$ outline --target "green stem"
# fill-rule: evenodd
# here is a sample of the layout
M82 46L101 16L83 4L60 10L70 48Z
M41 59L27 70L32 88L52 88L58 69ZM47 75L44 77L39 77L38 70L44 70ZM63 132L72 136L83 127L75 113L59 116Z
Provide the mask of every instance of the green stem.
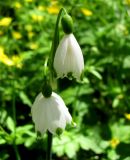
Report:
M13 145L16 157L16 160L21 160L18 150L16 143L16 107L15 103L16 99L15 90L15 68L13 71L13 80L12 84L13 82L12 87L13 91L12 92L12 108L14 123L14 134Z
M63 10L66 15L66 10L63 8L61 8L58 14L55 27L54 36L52 43L52 45L49 60L49 65L50 75L50 79L52 82L53 84L54 82L54 75L53 64L55 53L59 43L59 24ZM53 136L48 130L48 142L47 151L46 160L51 160L52 158L52 150L51 152L52 148L52 144Z
M15 145L14 144L14 149L16 157L16 160L21 160L18 150L17 146Z
M61 8L58 14L55 27L54 36L52 43L51 51L50 56L50 64L49 65L50 71L52 75L51 75L53 78L53 64L55 53L59 43L59 30L58 29L61 16L63 11L66 13L66 10L63 8Z
M52 150L51 152L52 148L52 144L53 138L52 132L51 134L48 130L48 142L47 151L46 160L52 160Z

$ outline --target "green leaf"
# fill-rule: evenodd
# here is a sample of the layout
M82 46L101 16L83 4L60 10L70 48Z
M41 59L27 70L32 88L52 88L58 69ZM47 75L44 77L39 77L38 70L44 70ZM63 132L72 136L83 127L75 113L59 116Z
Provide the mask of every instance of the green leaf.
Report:
M30 137L26 138L26 141L24 143L26 147L29 147L36 141L36 137Z
M64 148L65 152L69 158L73 158L76 154L76 152L77 152L79 148L79 144L74 141L75 142L71 141L68 143L66 143Z
M111 160L118 160L120 157L116 152L115 150L108 150L108 159Z
M31 129L34 127L32 125L28 124L26 125L17 127L16 130L16 143L17 145L25 143L27 146L31 145L33 142L34 138L36 138L36 134L33 132L31 132ZM31 137L31 141L30 139Z
M55 137L53 143L54 144L53 147L54 147L53 149L55 153L59 156L66 154L69 158L73 158L76 154L76 153L79 149L79 143L76 141L77 137L74 133L69 132L68 134L68 132L64 132L61 136L60 140L59 138Z
M120 101L118 97L116 97L113 101L112 105L113 107L114 108L118 107Z
M130 56L126 56L123 62L123 68L130 68Z
M27 106L32 106L32 103L26 94L22 91L21 91L19 95L23 103L29 105Z
M8 129L13 132L14 132L15 128L15 125L14 120L10 117L8 117L6 122L7 124Z
M126 142L130 142L130 131L129 133L130 129L130 125L124 125L123 123L119 122L117 123L111 124L111 127L110 125L112 132L112 136L119 139L119 141Z
M87 66L86 69L88 72L92 74L97 78L101 80L102 78L101 74L96 70L95 66L91 65L89 66Z
M84 136L81 135L80 137L79 135L77 140L79 143L81 148L85 150L89 150L90 148L89 143L89 139Z
M5 144L6 142L6 140L4 139L2 139L2 136L0 139L0 144ZM1 132L0 135L1 136Z
M9 159L9 155L6 150L4 150L2 151L1 149L0 154L0 160L8 160Z
M91 70L91 73L96 77L101 80L102 78L103 77L99 74L100 73L95 70Z
M124 159L125 160L130 160L130 156Z

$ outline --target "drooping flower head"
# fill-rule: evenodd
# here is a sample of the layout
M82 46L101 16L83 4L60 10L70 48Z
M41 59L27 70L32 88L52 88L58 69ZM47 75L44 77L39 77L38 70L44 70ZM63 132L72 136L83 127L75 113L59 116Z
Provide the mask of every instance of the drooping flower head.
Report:
M46 132L47 130L53 134L57 133L57 130L62 129L60 130L65 129L67 123L71 123L72 119L70 114L64 102L60 96L53 92L52 93L50 97L46 97L41 93L39 93L34 102L31 110L32 116L33 121L35 125L35 129L36 131L41 133L42 134Z
M71 75L77 79L80 79L81 74L84 68L84 62L82 52L78 43L73 34L66 34L62 39L59 44L58 49L57 47L56 53L54 59L54 68L57 74L57 77L60 78L67 77L68 74L71 73L73 74Z
M65 16L62 20L62 24L65 34L61 40L58 46L54 57L54 61L53 65L57 75L57 78L61 78L66 77L71 74L73 77L79 80L81 76L82 72L84 68L84 61L82 52L80 47L77 41L72 32L73 28L72 29L72 24L71 19L73 19L69 16Z

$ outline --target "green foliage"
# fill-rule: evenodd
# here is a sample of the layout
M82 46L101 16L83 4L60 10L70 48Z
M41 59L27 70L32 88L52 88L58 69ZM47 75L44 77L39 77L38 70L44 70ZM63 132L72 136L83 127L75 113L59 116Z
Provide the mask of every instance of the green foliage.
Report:
M53 142L53 157L62 159L83 160L129 160L130 142L130 106L129 102L130 98L130 87L129 82L130 76L129 72L130 68L130 21L129 17L130 11L130 0L85 0L62 0L57 2L48 0L42 1L31 0L15 1L7 0L5 1L0 1L0 160L14 159L16 153L15 144L18 148L21 159L40 159L44 154L46 147L46 136L43 136L44 141L44 145L39 144L32 121L30 112L30 108L36 96L41 90L44 74L44 64L50 53L56 19L59 9L64 6L72 17L74 22L73 32L81 47L84 55L85 68L83 76L83 81L78 83L66 79L66 78L58 80L59 91L73 117L73 121L78 125L74 128L68 126L66 131L58 137L56 135ZM60 24L60 38L64 33ZM7 20L3 20L6 16Z

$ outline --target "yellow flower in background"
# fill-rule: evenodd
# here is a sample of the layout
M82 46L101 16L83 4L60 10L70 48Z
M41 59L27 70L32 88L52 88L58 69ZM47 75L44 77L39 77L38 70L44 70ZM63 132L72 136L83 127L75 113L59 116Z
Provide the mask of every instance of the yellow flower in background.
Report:
M4 49L1 45L0 48L0 55L4 54Z
M33 28L32 25L29 24L25 26L25 29L28 31L32 31Z
M34 50L38 48L38 44L34 43L30 43L29 46L30 49Z
M58 6L54 5L55 6L51 6L47 8L48 13L53 14L58 14L60 9L59 8Z
M26 2L30 3L34 1L32 0L25 0L25 2Z
M52 6L53 5L57 5L58 4L58 0L50 0Z
M21 63L22 60L20 56L16 55L14 55L13 57L12 55L12 60L14 65L19 68L22 68L22 61Z
M118 23L115 27L117 34L119 33L123 33L124 35L128 35L129 33L129 31L126 25L122 23Z
M21 39L22 37L21 33L16 31L13 31L12 34L13 38L17 39Z
M44 17L41 15L32 14L31 16L33 20L34 21L41 22L42 21Z
M40 11L45 11L45 9L48 13L53 14L58 14L60 9L57 4L57 1L53 1L52 3L51 1L51 5L47 7L48 6L44 6L40 5L36 8Z
M40 11L43 11L47 8L44 6L40 5L36 8Z
M124 115L126 119L130 120L130 113L125 113L125 115Z
M34 36L34 32L30 31L28 33L28 37L31 38Z
M0 61L6 65L9 66L15 66L19 68L23 67L22 66L22 62L21 64L22 60L23 59L19 56L14 55L16 56L12 56L12 58L10 58L4 53L4 49L1 45L0 47Z
M3 31L0 30L0 35L3 35Z
M0 61L6 65L8 66L12 66L13 65L13 61L4 53L4 49L1 45L0 47Z
M118 138L112 138L114 139L110 140L110 144L112 148L116 148L117 146L120 142Z
M130 5L130 0L125 0L126 4Z
M22 7L21 3L19 2L15 2L14 4L14 8L19 9Z
M125 32L124 30L124 34L126 37L129 33L129 30L126 28Z
M82 13L86 16L91 16L93 14L92 11L89 10L84 8L81 8Z
M5 26L5 27L10 25L10 24L12 20L12 18L10 17L5 17L1 19L0 20L0 26Z
M124 97L124 95L122 94L120 94L116 97L119 99L123 99Z

